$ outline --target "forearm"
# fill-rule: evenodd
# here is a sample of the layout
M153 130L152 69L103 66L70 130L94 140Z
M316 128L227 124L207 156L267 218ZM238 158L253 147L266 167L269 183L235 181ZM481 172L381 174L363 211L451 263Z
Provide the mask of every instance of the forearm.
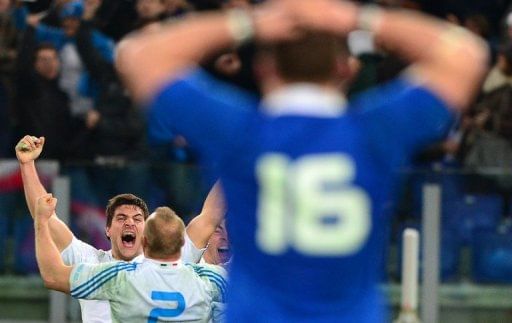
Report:
M35 205L38 198L48 193L40 180L33 160L25 163L20 163L20 167L22 178L26 202L32 217L35 218ZM51 232L51 236L60 251L64 250L72 241L73 235L65 223L60 220L55 213L54 213L49 220L49 224Z
M39 178L35 165L34 161L24 163L20 163L20 169L22 178L25 197L28 208L33 219L35 215L34 212L35 204L38 198L43 195L47 193Z
M187 227L187 234L196 247L201 248L205 248L211 236L219 225L220 225L224 218L226 211L222 189L220 183L216 183L207 196L200 214L193 219L191 221Z
M69 279L71 271L71 267L65 265L62 260L56 245L51 237L49 225L47 220L39 220L36 218L35 223L36 257L40 272L46 287L52 289L68 293L70 288Z
M117 66L127 82L128 86L137 99L144 100L151 96L160 82L175 78L179 72L202 61L223 49L235 45L235 40L230 30L227 15L223 13L208 13L177 23L163 27L162 30L149 34L144 34L126 41L120 46L117 59ZM140 81L141 75L146 75L144 83Z
M364 27L371 30L375 35L378 42L382 44L387 48L408 60L420 71L420 76L425 76L425 82L446 98L449 104L460 107L468 104L472 94L480 85L480 81L487 68L487 48L482 40L464 29L436 19L411 11L379 11L372 14L371 9L369 15L367 8L359 11L359 27ZM445 97L443 87L449 89L450 94Z

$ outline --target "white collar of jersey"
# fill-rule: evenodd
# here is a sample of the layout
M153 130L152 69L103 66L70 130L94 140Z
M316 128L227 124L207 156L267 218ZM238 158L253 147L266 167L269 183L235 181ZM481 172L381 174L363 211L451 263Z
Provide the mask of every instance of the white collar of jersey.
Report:
M177 267L182 265L182 263L181 259L180 259L176 261L169 261L169 262L152 259L146 257L145 259L144 257L144 261L152 263L160 267L170 268Z
M346 98L337 91L327 89L313 84L305 83L296 83L278 89L268 94L263 101L263 108L266 113L273 116L288 115L300 115L316 117L336 117L341 115L345 112Z
M145 259L144 254L141 254L137 256L130 262L135 262L140 263Z

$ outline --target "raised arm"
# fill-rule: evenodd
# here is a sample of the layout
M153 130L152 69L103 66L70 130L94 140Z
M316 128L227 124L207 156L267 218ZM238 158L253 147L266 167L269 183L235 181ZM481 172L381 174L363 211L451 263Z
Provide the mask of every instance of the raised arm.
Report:
M177 78L179 72L191 67L224 49L230 48L254 35L257 39L268 42L288 39L294 36L295 25L292 20L284 3L289 1L269 1L258 8L249 10L245 12L238 10L227 12L208 13L195 15L180 22L165 26L157 31L141 34L125 40L118 46L116 64L128 87L138 101L148 101L165 82Z
M51 236L50 231L49 222L55 211L57 200L50 194L44 194L37 199L34 209L35 215L34 221L35 231L36 256L41 276L47 288L56 290L67 293L70 292L70 277L72 266L66 266L61 259L60 254Z
M356 29L365 29L373 32L378 41L406 59L413 63L409 71L411 77L434 92L450 106L456 109L466 107L473 97L487 68L488 51L486 46L482 40L464 29L416 12L401 10L386 10L375 7L360 7L352 2L332 0L320 0L310 1L298 0L292 10L304 26L321 31L334 33L343 36ZM319 10L325 14L319 15Z
M226 210L221 184L217 182L210 191L204 203L200 214L190 221L186 229L188 235L196 248L205 248L211 236L224 218Z
M42 152L45 140L44 137L36 137L27 135L19 141L15 148L17 158L19 162L26 202L31 215L35 220L35 208L37 200L40 197L48 193L40 181L35 165L35 161ZM51 236L59 251L64 250L72 241L73 235L65 223L60 220L54 212L48 221L50 229Z

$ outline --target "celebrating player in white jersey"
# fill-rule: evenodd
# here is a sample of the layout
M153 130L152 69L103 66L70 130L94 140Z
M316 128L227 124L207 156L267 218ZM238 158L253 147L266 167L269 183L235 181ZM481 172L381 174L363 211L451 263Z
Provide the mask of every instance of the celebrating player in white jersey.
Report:
M65 223L60 220L54 212L49 221L51 236L65 263L71 265L83 263L98 264L118 260L131 261L142 254L141 237L146 219L149 213L145 201L131 194L121 194L111 199L106 211L107 215L106 233L110 240L112 248L108 251L100 250L76 238ZM224 217L224 206L220 188L217 184L209 194L205 202L201 213L192 220L187 227L184 237L184 245L181 251L182 261L186 263L198 262L202 255L210 237ZM44 145L44 137L39 138L28 135L21 139L16 148L16 154L19 161L27 204L31 214L34 218L34 209L37 198L47 193L38 176L34 161L39 157ZM83 322L98 323L110 322L110 308L107 301L98 301L80 300Z
M223 302L226 285L225 272L221 267L183 264L181 260L181 248L184 243L185 227L182 220L168 207L161 207L149 216L142 235L142 242L145 258L142 262L113 262L101 264L89 264L83 263L73 266L68 266L64 264L52 239L49 225L58 200L49 193L37 199L35 207L36 257L46 287L68 293L77 298L108 300L110 304L113 322L144 322L171 321L208 322L212 320L214 303Z

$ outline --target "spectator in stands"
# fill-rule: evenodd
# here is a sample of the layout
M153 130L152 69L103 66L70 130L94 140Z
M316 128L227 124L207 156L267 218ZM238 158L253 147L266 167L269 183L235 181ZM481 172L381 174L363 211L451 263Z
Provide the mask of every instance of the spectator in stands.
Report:
M97 93L94 107L86 112L86 125L88 129L87 148L97 166L88 171L92 184L99 196L98 201L107 199L114 192L130 191L143 198L147 194L148 174L148 166L143 164L133 164L133 162L140 161L147 155L146 124L142 112L136 108L118 78L112 64L101 55L92 42L94 30L92 23L93 14L87 14L87 9L76 35L76 46L80 59L84 65L84 69L97 83Z
M184 14L193 10L193 6L186 0L164 0L165 11L165 15L168 17L175 17L180 16Z
M11 0L0 0L0 83L5 86L8 86L7 82L11 83L11 79L15 70L15 60L19 37L14 20L11 15Z
M509 40L499 48L495 65L491 69L484 82L482 90L485 95L503 86L507 85L512 85L512 40Z
M0 0L0 121L0 151L0 157L7 157L9 149L11 138L10 134L12 131L11 127L13 119L14 77L19 36L12 14L12 0Z
M471 167L478 171L482 168L491 167L501 167L508 170L512 169L512 51L512 44L508 43L499 50L496 63L488 75L483 86L483 94L478 102L472 109L467 119L468 128L464 140L462 150L464 162L466 166ZM512 184L507 181L507 186Z
M61 63L56 49L52 44L46 43L36 44L33 28L29 28L25 33L19 55L17 74L17 107L16 112L18 123L18 131L22 133L32 133L38 136L45 136L49 141L44 156L45 158L62 160L78 157L77 152L78 141L85 130L83 120L72 117L69 104L69 97L58 87L58 79Z
M137 0L136 7L136 11L138 16L138 20L136 24L136 28L139 29L149 25L155 22L161 21L167 18L167 5L166 0Z
M84 64L84 69L99 83L96 103L93 109L89 110L87 114L87 127L91 130L89 142L94 158L114 156L120 158L134 160L142 158L146 155L145 124L143 115L134 105L121 83L111 62L105 59L93 44L93 38L94 28L91 21L94 15L84 15L82 22L79 27L76 35L78 55Z
M101 5L101 0L88 0L84 2L73 0L63 4L59 12L59 16L61 23L60 28L51 27L41 22L43 14L28 15L27 9L23 7L19 11L19 16L25 15L27 24L34 28L37 41L42 42L50 42L57 48L61 61L62 66L59 81L60 88L69 95L71 110L73 115L83 115L94 106L94 101L93 99L96 88L94 82L84 71L83 64L77 52L75 38L77 32L83 15L94 16ZM113 62L113 53L114 45L112 41L95 29L91 34L91 40L94 46L108 62Z

